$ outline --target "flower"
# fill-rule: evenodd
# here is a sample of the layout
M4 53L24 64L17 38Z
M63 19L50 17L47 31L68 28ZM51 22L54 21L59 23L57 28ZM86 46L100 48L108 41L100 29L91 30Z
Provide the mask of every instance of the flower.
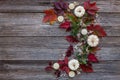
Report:
M63 22L64 21L64 17L62 16L58 16L57 20L60 22Z
M59 2L54 2L54 9L56 13L56 14L61 15L63 15L68 8L68 3L67 2L63 2L62 0L57 1Z
M88 36L87 42L89 46L94 47L95 47L99 44L99 40L98 36L94 35L89 35L91 36Z
M82 49L81 51L80 47L82 44L83 43L79 43L74 46L74 51L77 52L82 53Z
M75 4L74 3L70 3L69 5L69 9L73 10L75 8Z
M72 70L77 70L78 69L80 65L78 60L74 59L73 59L69 61L68 64L69 68Z
M86 35L88 33L87 29L82 29L81 32L82 35Z
M81 72L79 71L77 71L77 74L81 74Z
M54 63L53 66L54 69L57 70L59 69L60 65L58 63Z
M70 71L68 75L70 75L68 76L72 78L75 77L75 72L74 71Z
M77 17L82 17L85 13L85 11L84 7L80 6L79 6L75 8L74 13Z
M74 5L76 6L79 5L79 2L74 1Z
M79 33L77 33L77 38L80 38L81 34Z

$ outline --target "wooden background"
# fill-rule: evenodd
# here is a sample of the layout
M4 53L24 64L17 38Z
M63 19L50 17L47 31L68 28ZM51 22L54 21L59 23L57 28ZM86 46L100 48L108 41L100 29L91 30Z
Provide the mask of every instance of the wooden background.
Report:
M70 34L65 32L66 31L58 29L58 24L51 26L47 24L42 23L43 15L43 10L47 9L51 7L51 3L56 0L0 0L0 80L55 80L54 76L45 72L44 68L49 60L53 60L54 61L58 59L66 50L69 44L68 43L64 38L65 35ZM99 13L99 17L97 21L104 27L107 32L108 36L105 38L101 39L101 44L102 50L98 52L97 56L100 60L100 63L96 64L93 65L94 71L96 72L87 74L88 73L83 73L72 80L120 80L120 0L93 0L96 1L100 9ZM82 4L84 0L80 0ZM73 1L71 0L67 0L68 2Z

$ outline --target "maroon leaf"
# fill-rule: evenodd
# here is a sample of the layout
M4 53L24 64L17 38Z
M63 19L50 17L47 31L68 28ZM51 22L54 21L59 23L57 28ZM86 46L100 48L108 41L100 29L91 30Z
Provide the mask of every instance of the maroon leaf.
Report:
M65 71L69 71L67 70L68 66L68 57L65 57L64 60L59 60L58 63L60 64L60 68L61 70L67 72Z
M92 66L89 62L86 66L86 64L81 64L80 66L83 72L89 72L87 73L93 72Z
M90 53L88 56L88 61L91 62L98 62L98 60L95 55L95 54Z
M59 0L59 1L53 3L54 5L54 9L58 16L59 15L64 15L65 11L67 11L68 5L68 3L67 2L63 2L63 0Z
M49 65L50 66L54 65L53 64L50 60Z
M51 62L49 62L49 65L44 69L47 71L52 71L54 69L52 67L53 63Z
M58 77L60 77L61 72L62 71L56 70L54 74Z
M66 29L66 31L69 31L70 29L70 25L72 24L68 21L64 21L66 22L60 24L60 28Z
M90 26L87 26L87 30L89 31L93 31L94 33L100 37L104 37L107 36L107 35L104 29L99 25L95 25L91 24Z
M44 69L47 71L52 71L54 69L50 66L48 66Z
M66 40L71 43L79 42L76 38L70 35L71 36L66 36Z
M89 13L91 15L95 15L99 8L97 7L96 2L90 3L90 0L89 0L85 2L84 3L84 7L87 13Z
M66 65L64 68L64 70L67 74L71 71L70 70Z
M66 53L66 57L70 57L73 53L73 47L74 46L70 45L67 50Z

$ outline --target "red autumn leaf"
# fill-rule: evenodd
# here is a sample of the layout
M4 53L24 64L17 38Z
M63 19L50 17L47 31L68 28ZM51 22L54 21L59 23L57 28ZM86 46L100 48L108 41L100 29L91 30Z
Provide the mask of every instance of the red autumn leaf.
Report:
M65 57L64 60L59 60L58 63L60 64L60 68L61 70L66 72L67 74L69 70L68 65L68 60L69 62L68 57Z
M47 71L52 71L54 69L52 67L53 63L51 62L49 62L49 65L44 69Z
M58 77L60 77L61 72L62 71L56 70L54 74Z
M98 62L98 60L95 55L95 54L90 53L88 56L88 61L91 62Z
M49 22L51 24L52 24L57 20L57 16L54 11L54 9L48 9L50 10L46 10L44 11L45 15L43 19L43 22L46 22L44 23Z
M87 73L93 72L92 65L93 64L88 63L87 65L85 64L81 64L80 66L83 72L89 72Z
M85 2L84 3L84 7L88 14L89 13L91 15L95 15L99 8L97 7L96 2L90 3L90 0L89 0Z
M67 50L66 52L66 56L69 57L73 54L73 47L74 46L70 45Z
M54 69L50 66L48 66L44 69L47 71L52 71Z
M65 57L64 61L66 65L67 63L68 65L68 60L69 62L68 57Z
M89 31L93 31L94 33L100 37L104 37L107 36L107 35L104 29L99 25L95 25L91 24L90 26L87 26L87 30Z
M67 74L71 71L70 70L66 65L64 68L64 70Z
M71 43L79 42L76 38L70 35L71 36L66 36L66 40Z
M60 24L60 28L66 29L66 31L69 31L71 27L70 28L71 23L69 21L65 21L65 22Z

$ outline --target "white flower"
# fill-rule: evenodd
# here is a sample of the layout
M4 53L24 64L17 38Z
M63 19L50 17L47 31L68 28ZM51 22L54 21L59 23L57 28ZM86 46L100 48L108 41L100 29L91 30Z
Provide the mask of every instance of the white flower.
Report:
M57 18L59 22L63 22L64 21L64 17L62 16L58 16L58 18Z
M75 72L74 71L70 71L68 75L70 75L68 76L72 78L75 77Z
M77 71L77 74L81 74L81 72L79 71Z
M86 25L81 19L80 24L81 26L86 27Z
M85 13L85 11L84 7L80 6L79 6L75 8L74 13L77 17L82 17Z
M73 10L75 8L75 4L74 3L70 3L69 5L69 9Z
M82 53L82 51L80 47L82 44L83 43L79 43L74 46L74 51L77 52Z
M79 33L78 33L77 36L79 39L81 34Z
M82 29L81 32L82 35L87 35L88 32L87 29Z
M74 5L76 6L79 5L79 2L74 1Z
M91 36L88 36L87 42L89 46L94 47L95 47L99 44L99 40L98 36L94 35L89 35Z
M79 49L79 48L82 44L83 43L79 43L75 45L74 49Z
M80 65L78 60L74 59L73 59L69 61L68 64L69 68L72 70L77 70L78 69Z
M53 66L54 69L57 70L59 69L60 65L58 63L54 63Z

